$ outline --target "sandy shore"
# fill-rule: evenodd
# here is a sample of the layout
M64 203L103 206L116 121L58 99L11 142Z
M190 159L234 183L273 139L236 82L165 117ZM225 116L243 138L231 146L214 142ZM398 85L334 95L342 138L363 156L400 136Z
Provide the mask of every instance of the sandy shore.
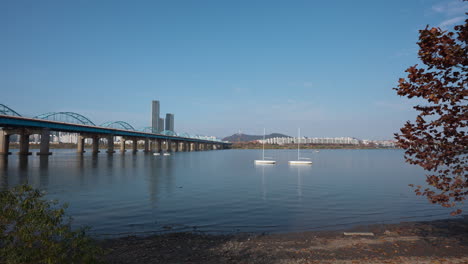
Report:
M260 235L254 234L211 235L188 233L174 233L144 237L125 237L101 241L102 246L107 250L105 261L109 263L263 263L378 263L468 263L468 215L463 218L426 222L412 222L389 225L380 225L357 227L352 229L336 231L275 234ZM343 231L356 232L372 232L374 236L345 236Z

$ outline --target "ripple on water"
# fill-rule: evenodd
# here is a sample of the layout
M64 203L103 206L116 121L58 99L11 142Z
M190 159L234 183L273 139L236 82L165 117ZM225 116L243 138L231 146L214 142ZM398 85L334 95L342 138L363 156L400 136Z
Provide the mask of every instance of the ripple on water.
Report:
M403 163L403 151L387 150L324 150L319 153L304 151L314 162L312 166L306 167L289 166L287 161L294 158L296 152L292 150L276 150L268 151L278 162L273 166L255 166L252 161L260 156L258 150L234 150L181 153L165 158L141 153L107 156L104 152L95 157L86 153L82 157L71 151L59 150L45 163L35 156L28 157L26 163L17 156L11 156L0 172L0 184L5 187L27 182L48 191L48 197L69 203L68 214L74 217L76 225L90 225L95 234L114 234L150 232L187 231L220 232L293 232L322 229L333 229L364 224L446 218L451 210L429 204L425 198L415 196L412 189L408 187L408 183L419 184L424 183L424 173L420 168Z

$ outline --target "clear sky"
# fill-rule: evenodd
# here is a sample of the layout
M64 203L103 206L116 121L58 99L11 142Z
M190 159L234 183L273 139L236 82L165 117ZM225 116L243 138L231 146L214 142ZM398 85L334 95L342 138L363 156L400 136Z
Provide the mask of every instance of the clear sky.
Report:
M160 100L162 113L175 113L175 131L224 137L239 131L250 134L262 134L264 130L295 135L299 126L303 135L312 137L349 136L365 139L389 139L408 119L414 119L415 113L411 108L412 102L398 97L393 89L408 66L418 63L417 54L418 30L428 25L452 29L455 24L461 24L468 9L468 3L457 0L276 1L218 1L190 0L152 1L72 1L0 0L0 102L27 116L56 111L80 112L98 124L113 120L126 121L138 128L150 126L151 100Z

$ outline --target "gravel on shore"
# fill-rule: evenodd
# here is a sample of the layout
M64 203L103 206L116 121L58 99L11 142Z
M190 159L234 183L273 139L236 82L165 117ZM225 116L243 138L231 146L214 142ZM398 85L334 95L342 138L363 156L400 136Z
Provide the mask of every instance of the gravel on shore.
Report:
M277 234L243 234L217 235L194 233L172 233L142 237L131 236L100 241L106 252L104 260L109 263L245 263L275 263L279 264L286 263L302 264L309 263L422 263L468 263L468 215L462 218L424 222L411 222L396 224L364 226L338 231L324 231ZM344 236L343 231L352 232L372 232L375 236Z

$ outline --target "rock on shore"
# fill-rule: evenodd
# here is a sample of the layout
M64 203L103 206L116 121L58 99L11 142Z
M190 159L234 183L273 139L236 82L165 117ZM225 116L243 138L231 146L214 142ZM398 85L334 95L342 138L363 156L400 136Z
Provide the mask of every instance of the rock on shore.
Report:
M144 237L128 237L106 240L101 242L107 253L104 260L110 263L250 263L344 263L468 263L468 216L462 219L442 220L438 221L405 223L389 225L379 225L359 227L350 230L259 235L253 234L212 235L189 233L173 233ZM353 232L372 232L375 236L345 236L342 231Z

